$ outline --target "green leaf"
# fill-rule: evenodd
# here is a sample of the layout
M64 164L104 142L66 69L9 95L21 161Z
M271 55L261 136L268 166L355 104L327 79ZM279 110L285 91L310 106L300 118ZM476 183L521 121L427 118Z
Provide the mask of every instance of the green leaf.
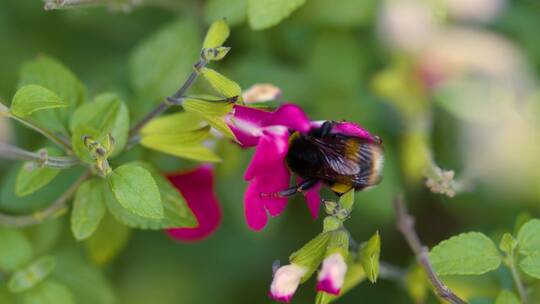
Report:
M248 0L248 17L249 23L252 29L259 30L268 28L278 24L306 2L305 0Z
M363 267L359 264L348 264L348 269L344 279L344 283L339 295L337 296L324 292L318 292L317 294L315 304L325 304L333 302L338 299L342 296L365 280L366 276Z
M47 221L38 225L35 225L25 229L25 233L28 237L32 244L34 248L34 255L39 256L45 253L50 251L60 240L63 234L65 226L64 223L63 218L59 218Z
M330 242L331 233L321 233L304 245L303 247L291 254L289 258L290 262L298 265L303 266L308 268L307 272L302 279L303 282L307 280L315 272L325 256L328 243Z
M26 264L32 258L33 252L32 245L26 236L21 231L13 229L3 228L0 227L0 269L7 271L12 271Z
M337 28L341 29L356 28L361 26L370 24L373 20L378 10L379 1L375 0L336 0L332 1L322 0L311 0L306 2L305 6L301 9L295 17L296 20L300 19L302 23L307 22L322 28Z
M407 272L405 276L405 288L410 297L414 300L414 303L424 303L429 291L431 286L426 274L423 268L416 262Z
M210 129L209 127L204 127L197 130L188 132L178 132L175 134L163 134L143 135L140 142L141 145L150 149L183 158L199 161L217 162L222 160L209 149L203 146L203 142L208 136Z
M184 111L172 114L161 116L151 120L151 121L142 128L140 134L144 136L145 135L156 135L171 134L173 135L180 132L185 132L194 131L200 129L206 125L201 119L200 115Z
M56 263L55 258L51 256L47 256L39 259L32 263L28 266L23 269L19 270L13 274L8 282L8 287L10 291L14 293L18 293L29 289L35 286L41 282L48 277L50 273L54 270Z
M131 232L130 228L115 220L110 214L106 214L102 220L98 228L91 237L85 241L87 253L93 262L99 265L105 264L117 256L127 244Z
M524 257L519 263L520 268L526 273L529 275L538 279L540 279L540 252L535 252Z
M514 251L517 246L517 242L510 233L505 233L502 237L499 246L500 249L508 255L512 255Z
M38 85L28 85L20 88L16 93L13 98L11 106L11 112L16 116L24 118L37 111L48 109L58 108L67 106L68 105L59 98L55 93L48 89Z
M33 165L32 163L26 162L19 170L16 180L16 186L15 191L16 195L21 196L25 196L31 194L47 185L60 173L60 169L57 169L45 167L39 168L40 167L30 169L29 171L29 167Z
M203 43L203 48L216 48L222 46L230 34L230 30L225 20L222 19L217 21L213 22L208 30Z
M37 123L54 131L67 134L67 124L70 113L84 100L86 93L84 86L76 76L66 67L58 61L50 57L44 56L39 56L35 59L27 62L21 67L19 86L33 84L42 86L52 91L64 102L68 105L68 107L46 111L35 112L32 116Z
M109 133L115 139L115 145L114 149L110 155L112 157L118 155L124 148L127 141L129 126L129 116L128 109L124 102L117 95L110 93L105 93L97 96L92 102L85 103L76 109L70 120L70 129L74 135L72 141L73 147L77 155L88 161L92 160L86 148L80 135L84 132L91 132L91 134L82 134L83 135L88 135L100 142L104 141ZM84 131L78 130L82 127Z
M214 70L209 68L202 68L200 71L203 76L211 85L215 90L225 97L237 97L237 95L240 100L242 95L242 90L240 86L235 82Z
M105 214L105 201L103 191L103 183L99 180L94 178L83 183L78 189L75 197L71 214L71 230L76 240L83 240L91 236L98 227L100 222Z
M359 256L360 262L364 269L366 273L368 279L373 283L375 283L378 277L379 273L379 260L381 248L381 243L380 236L377 231L365 244L363 244L359 251Z
M133 163L129 163L116 168L108 178L109 186L116 199L124 208L133 213L143 217L154 219L163 219L163 208L160 193L155 181L150 173L145 169Z
M499 294L496 299L495 304L520 304L520 302L516 295L512 292L507 290L502 290Z
M429 256L435 270L438 275L469 275L482 274L498 268L501 262L501 257L493 241L483 234L478 232L470 232L454 236L447 240L441 242L431 250Z
M212 102L195 99L187 99L183 102L183 106L186 112L194 113L203 119L214 128L226 137L231 139L235 139L235 136L225 121L225 116L232 111L234 104L232 103L228 103Z
M525 223L521 228L518 233L517 238L519 249L519 253L525 255L529 255L540 252L540 219L532 219Z
M226 19L228 24L232 26L238 25L244 22L246 17L247 5L247 0L210 0L205 2L204 13L206 22L209 24L216 20L222 19Z
M143 94L152 98L161 99L175 92L181 84L193 70L193 64L197 59L199 55L201 42L201 32L198 26L189 21L177 21L162 28L140 43L135 49L130 59L131 77L133 85L139 94Z
M26 304L75 304L74 298L70 290L64 285L52 280L48 280L25 293L23 297L23 303Z

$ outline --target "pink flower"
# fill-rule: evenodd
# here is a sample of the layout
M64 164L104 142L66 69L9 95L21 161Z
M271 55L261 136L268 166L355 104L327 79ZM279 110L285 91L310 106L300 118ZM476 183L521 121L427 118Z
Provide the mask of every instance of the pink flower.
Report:
M272 299L282 302L289 303L297 289L303 276L307 273L308 269L305 267L294 264L290 264L285 266L280 267L274 274L273 280L271 284L269 295Z
M217 228L221 221L222 214L220 206L213 189L213 170L211 166L207 165L203 165L191 171L166 176L172 184L179 190L198 221L198 226L193 228L175 228L167 229L167 233L174 239L185 241L197 241L205 238L212 234Z
M318 277L318 282L316 287L317 291L321 291L335 295L339 295L344 282L345 275L347 271L347 265L340 253L334 253L324 259L321 270Z
M244 179L249 182L244 198L246 219L249 227L255 230L261 230L266 224L269 216L277 216L282 213L288 201L287 197L275 194L290 187L291 174L285 160L288 151L290 131L296 131L305 134L313 128L320 127L323 122L311 122L301 108L294 104L284 104L273 112L264 111L259 109L236 105L231 113L226 117L226 121L241 145L245 147L251 147L256 146L256 151L244 175ZM320 201L319 191L321 185L318 183L303 192L313 219L318 216ZM338 132L346 135L372 139L370 134L355 124L347 122L343 122L335 125L331 132ZM297 178L297 185L302 182L302 178Z

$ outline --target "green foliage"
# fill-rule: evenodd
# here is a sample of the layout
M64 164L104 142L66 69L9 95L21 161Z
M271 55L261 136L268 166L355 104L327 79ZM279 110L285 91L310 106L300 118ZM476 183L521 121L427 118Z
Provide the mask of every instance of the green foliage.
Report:
M524 257L519 263L520 268L527 274L535 278L540 279L540 252L535 252L537 253L530 254Z
M54 110L37 112L32 116L37 122L53 131L67 133L67 125L70 113L85 99L86 91L83 85L77 77L66 67L58 61L47 56L39 56L35 59L27 62L21 67L19 84L20 86L31 85L39 85L50 90L59 97L62 102L66 103L68 107Z
M437 274L442 275L469 275L482 274L498 268L502 260L501 256L492 240L483 234L478 232L470 232L454 236L447 240L441 242L431 250L429 257Z
M37 165L33 163L26 162L21 167L17 175L15 193L19 196L26 196L33 193L38 190L49 184L61 171L58 169L43 167L34 167Z
M506 290L502 290L499 294L496 299L495 304L520 304L520 302L516 295L510 291Z
M218 20L211 24L210 28L208 29L207 33L203 42L203 48L216 48L222 46L230 34L230 30L225 20Z
M144 163L137 163L142 167L148 170L154 179L159 189L162 198L164 214L163 218L159 220L143 217L128 211L120 205L113 196L108 188L104 189L105 193L104 195L106 204L111 214L120 222L132 228L149 229L163 229L175 227L195 227L197 223L195 218L184 199L178 190L173 187L162 175L148 164Z
M0 226L0 245L2 249L0 252L0 269L8 271L13 271L29 262L33 255L33 250L32 245L26 236L20 231L14 229L2 228Z
M322 261L326 253L326 250L331 237L331 233L326 232L318 235L307 243L301 248L290 255L289 260L292 263L308 268L308 270L302 279L302 281L305 281L311 277L311 276L316 270Z
M129 239L131 229L115 220L110 214L106 214L102 220L97 230L85 241L87 252L90 258L95 264L102 265L107 263L118 255L126 245Z
M112 93L105 93L97 96L92 102L85 103L78 107L71 117L70 122L70 129L73 133L72 142L74 150L80 158L88 162L92 162L92 159L87 148L85 146L82 136L90 136L99 142L103 142L109 134L113 137L115 142L114 149L110 154L111 157L118 155L124 148L127 141L129 125L129 116L128 109L124 102L116 95Z
M200 71L202 75L212 86L215 90L225 97L237 97L241 99L242 90L239 85L235 82L216 71L212 69L208 68L202 68Z
M54 270L56 263L55 258L51 256L47 256L39 259L32 263L26 267L15 272L11 277L8 283L8 287L11 292L16 293L22 292L31 288L35 286L41 282L48 277L50 273Z
M527 255L535 254L540 252L540 219L532 219L524 224L519 231L517 236L517 240L519 245L518 249L520 254Z
M379 273L379 260L381 248L381 243L380 236L377 231L367 242L362 245L359 251L359 256L360 262L365 272L367 277L372 283L376 283Z
M234 134L225 122L225 116L232 111L233 107L233 103L223 102L212 102L189 98L191 99L187 99L183 102L183 106L186 112L195 114L205 121L211 126L217 130L226 137L231 139L235 139Z
M499 246L499 247L502 251L508 255L512 255L517 245L517 242L510 233L505 233L501 239Z
M153 219L163 219L163 207L160 193L155 181L150 173L145 169L133 163L129 163L116 168L108 178L109 185L116 199L126 210L143 217Z
M59 98L56 94L48 89L38 85L26 85L19 89L13 98L11 106L11 112L15 115L22 118L26 117L37 111L58 108L67 106L68 105Z
M419 264L415 264L409 268L405 276L405 287L408 294L413 299L415 303L424 303L425 299L427 298L430 287L430 283L424 270Z
M294 11L305 3L305 0L248 0L248 18L251 28L258 30L269 28L277 24L290 15Z
M79 187L75 196L71 213L71 230L76 240L83 240L91 236L98 227L100 222L104 216L106 211L104 193L103 194L104 189L102 181L95 178L86 181Z
M176 91L178 87L185 79L192 69L192 65L200 50L201 41L200 32L197 26L191 22L182 20L170 24L164 27L143 41L136 47L130 58L131 78L134 87L138 93L151 98L159 99L169 95ZM152 103L152 99L146 102Z
M74 296L66 286L53 280L47 280L40 284L23 295L23 304L74 304L75 302Z
M248 0L210 0L206 2L204 9L205 19L209 24L216 20L225 19L227 23L233 26L240 24L244 22L246 17L247 6Z

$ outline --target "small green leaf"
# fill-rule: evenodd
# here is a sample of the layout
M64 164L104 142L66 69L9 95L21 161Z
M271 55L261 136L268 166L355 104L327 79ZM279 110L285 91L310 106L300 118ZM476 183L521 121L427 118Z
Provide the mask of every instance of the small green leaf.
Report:
M225 97L237 97L241 98L242 90L240 86L235 82L214 70L209 68L202 68L200 71L203 76L211 85L214 89Z
M414 303L424 303L430 289L430 283L424 270L418 263L415 263L407 272L405 276L405 288L410 296L414 301Z
M225 116L232 111L234 104L232 103L225 103L211 102L195 99L186 99L183 104L185 111L198 115L214 128L226 137L231 139L235 139L235 136L225 121Z
M34 164L27 162L21 166L16 179L16 186L15 191L16 195L21 196L25 196L31 194L47 185L60 173L60 169L57 169L45 167L39 168L40 167L28 169Z
M379 273L379 260L381 248L381 243L380 236L377 231L366 243L362 245L359 251L360 262L364 269L366 273L368 279L373 283L375 283L378 277Z
M308 268L308 270L302 279L303 282L307 280L315 272L325 256L328 243L330 241L331 233L321 233L307 243L301 248L295 252L291 254L289 258L290 262L298 265L303 266Z
M306 2L305 0L248 0L248 17L249 23L252 29L259 30L268 28L278 24Z
M512 292L507 290L502 290L499 294L496 299L495 304L520 304L520 302L516 295Z
M23 295L23 303L26 304L75 304L74 297L69 289L64 285L52 280L48 280L30 290Z
M163 210L161 197L155 181L150 173L145 169L133 163L129 163L116 168L108 178L109 185L115 197L122 206L129 211L140 216L155 219L163 219Z
M67 104L60 99L57 95L48 89L38 85L28 85L19 89L14 96L11 105L11 112L16 116L24 118L39 110L58 108L67 106Z
M193 227L197 225L197 221L178 190L171 185L169 181L165 178L156 170L148 164L140 162L137 164L148 170L152 175L160 191L163 202L164 214L163 219L159 220L148 219L126 211L117 201L112 195L108 189L104 190L108 192L105 196L108 208L112 215L119 221L132 228L147 229L164 229L176 227Z
M529 275L538 279L540 279L540 252L535 252L524 257L519 263L520 268L526 273Z
M130 58L131 78L134 87L138 93L157 100L165 97L176 91L179 85L184 82L188 74L193 71L193 64L197 59L199 55L201 42L201 33L199 27L186 19L172 23L163 27L140 43L135 49Z
M348 269L344 279L344 283L339 295L337 296L324 292L318 292L317 294L315 304L325 304L333 302L338 299L342 296L365 280L366 276L363 267L359 264L348 264Z
M56 263L55 258L51 256L47 256L39 259L23 269L17 271L13 274L8 282L8 286L10 291L14 293L18 293L29 289L35 286L49 276L50 273L54 270Z
M130 228L121 223L117 222L110 214L106 214L102 220L97 230L92 235L92 236L85 241L87 252L93 262L99 265L103 265L105 264L117 256L127 244L131 232Z
M241 24L245 21L247 8L247 0L210 0L206 1L204 10L205 18L206 22L209 24L215 20L226 19L228 24L232 26Z
M36 112L31 116L38 124L43 126L56 132L67 134L67 124L70 114L78 105L84 101L86 95L86 91L83 85L77 77L66 67L60 62L48 56L39 56L35 59L27 62L21 67L19 86L32 84L39 85L48 89L55 93L64 102L68 105L68 107Z
M90 237L98 227L100 222L105 214L105 201L103 193L103 188L101 180L91 179L92 180L85 181L78 189L75 197L71 214L71 229L75 239L79 241Z
M498 268L501 262L501 257L493 241L483 234L478 232L470 232L454 236L447 240L444 240L432 249L429 256L435 270L438 275L469 275L482 274Z
M222 160L209 149L203 146L203 142L208 136L210 129L209 127L204 127L197 130L189 132L178 132L175 134L151 135L143 135L140 142L142 146L161 152L179 157L198 161L217 162Z
M208 30L203 43L203 48L216 48L222 46L230 34L230 30L225 20L224 19L213 22Z
M201 128L205 126L205 124L200 117L200 115L183 111L184 112L173 113L175 114L164 115L153 119L141 129L141 135L154 135L171 134L175 134L179 132L185 132L194 131Z
M12 271L24 265L32 258L33 252L32 245L26 236L21 231L13 229L3 228L0 227L0 269L7 271Z
M519 253L525 255L529 255L540 252L540 219L532 219L525 223L521 228L518 233L517 238L519 249Z
M117 95L109 93L105 93L96 97L94 101L82 104L73 114L70 120L70 129L73 134L72 139L72 143L75 153L83 160L90 163L94 162L90 154L83 141L83 136L90 136L95 140L102 143L106 142L109 133L115 140L114 150L110 154L111 157L118 155L124 148L127 141L129 126L129 113L126 105Z
M517 242L510 233L505 233L502 237L499 246L500 249L508 255L512 255L517 245Z

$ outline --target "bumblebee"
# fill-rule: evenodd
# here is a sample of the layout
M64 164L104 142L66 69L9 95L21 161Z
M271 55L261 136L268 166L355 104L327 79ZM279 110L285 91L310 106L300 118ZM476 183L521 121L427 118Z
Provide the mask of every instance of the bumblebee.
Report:
M277 197L287 197L299 192L308 190L319 182L326 184L336 195L341 195L352 189L359 191L380 183L384 157L382 142L377 136L372 140L343 134L331 131L336 122L326 121L319 127L313 129L305 135L295 131L289 138L289 147L286 157L286 162L289 169L303 179L300 184L277 193Z

